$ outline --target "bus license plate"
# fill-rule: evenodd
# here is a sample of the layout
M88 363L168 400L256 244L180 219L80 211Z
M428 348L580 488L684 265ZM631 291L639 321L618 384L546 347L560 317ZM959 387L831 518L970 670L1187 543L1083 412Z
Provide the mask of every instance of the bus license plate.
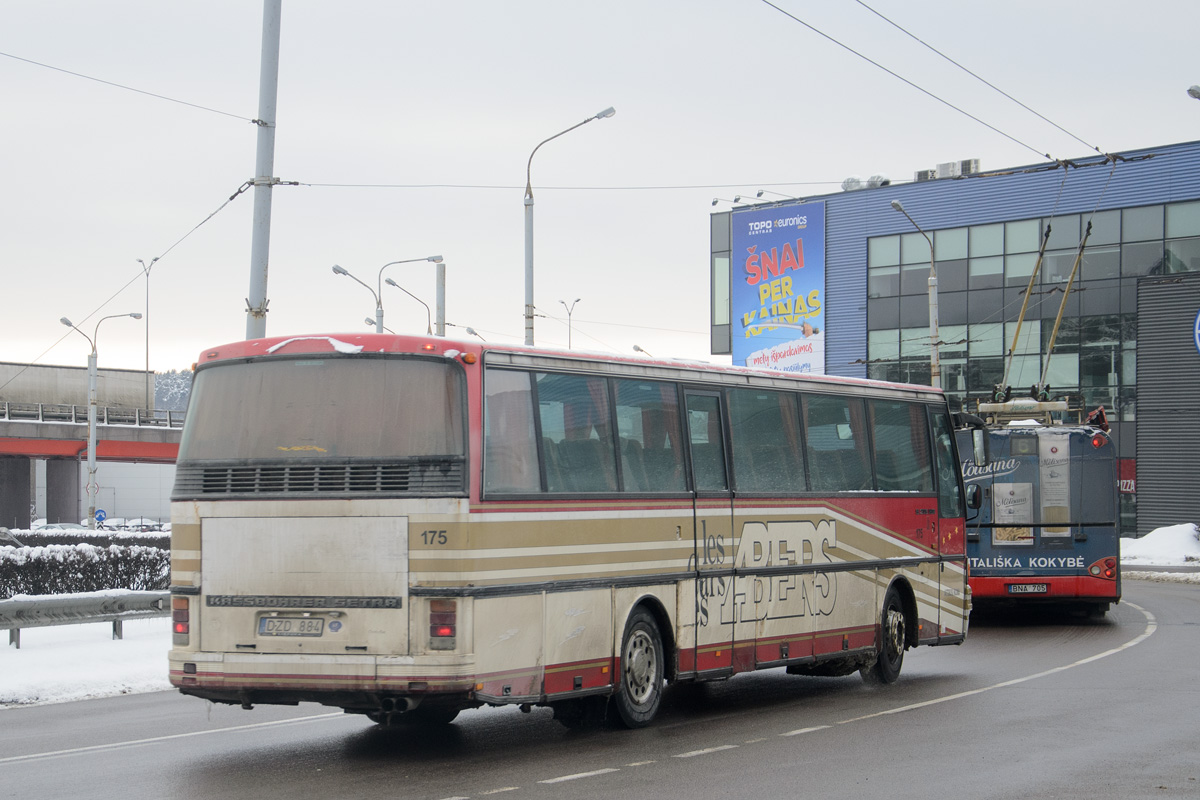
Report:
M323 635L324 619L308 617L263 617L259 619L258 634L264 636L284 636L319 637Z
M1048 584L1042 583L1034 584L1012 584L1008 585L1008 590L1010 594L1035 594L1048 592Z

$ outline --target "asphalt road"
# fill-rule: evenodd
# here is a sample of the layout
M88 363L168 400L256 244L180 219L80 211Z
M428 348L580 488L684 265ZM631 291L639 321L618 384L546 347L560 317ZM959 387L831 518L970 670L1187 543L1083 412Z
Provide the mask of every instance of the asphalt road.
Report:
M867 688L856 676L834 679L796 677L777 670L669 691L657 722L650 729L567 731L542 708L525 715L515 708L473 710L441 732L379 729L368 721L318 706L230 708L167 692L0 711L0 797L7 798L351 798L591 798L599 796L678 798L806 797L1133 798L1200 797L1200 585L1125 582L1125 601L1100 621L1039 614L973 616L970 636L963 646L908 651L899 683L880 689Z

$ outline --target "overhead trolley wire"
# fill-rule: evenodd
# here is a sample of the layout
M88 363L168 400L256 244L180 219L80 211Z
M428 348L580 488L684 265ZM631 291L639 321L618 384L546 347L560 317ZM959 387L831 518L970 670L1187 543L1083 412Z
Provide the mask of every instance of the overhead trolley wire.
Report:
M156 263L169 253L219 213L252 185L254 181L246 181L228 198L221 205L163 251L159 256L154 258L151 263ZM86 316L79 320L80 324L86 322L92 318L136 281L144 275L144 270L139 270L131 279L121 286ZM17 372L0 386L2 390L29 368L37 364L66 338L71 334L68 330L28 364Z
M760 0L765 4L831 42L855 55L929 97L991 130L1046 159L1054 161L1053 157L1036 149L1036 148L944 99L849 46L818 29L809 23L782 8L769 0Z
M854 0L860 5L883 20L936 54L1000 94L1090 149L1094 150L1098 153L1103 153L1099 148L1066 129L977 74L949 56L937 49L861 0Z
M261 125L261 121L249 118L244 116L181 100L80 73L4 52L0 52L0 56L2 56L83 79L179 104Z

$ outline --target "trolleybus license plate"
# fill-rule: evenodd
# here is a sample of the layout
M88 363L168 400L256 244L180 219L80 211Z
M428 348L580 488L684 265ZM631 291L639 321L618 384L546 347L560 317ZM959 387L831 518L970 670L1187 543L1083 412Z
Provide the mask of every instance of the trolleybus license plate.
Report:
M258 634L265 636L285 636L318 637L323 635L324 619L308 617L280 617L263 617L259 618Z
M1025 594L1048 593L1048 585L1044 583L1032 583L1030 584L1012 584L1008 585L1008 590L1010 594Z

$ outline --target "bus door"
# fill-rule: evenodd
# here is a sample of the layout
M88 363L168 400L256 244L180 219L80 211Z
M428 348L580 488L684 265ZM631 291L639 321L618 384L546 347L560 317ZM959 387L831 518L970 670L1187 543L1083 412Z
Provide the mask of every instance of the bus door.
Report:
M733 610L733 572L735 545L732 522L732 495L728 473L721 397L720 393L686 390L685 395L686 413L694 511L696 590L696 644L693 663L698 674L730 673L733 663L733 647L735 636Z
M953 426L947 413L942 408L930 408L930 416L934 445L934 467L937 479L936 528L936 548L940 558L935 583L940 589L936 623L938 638L961 636L966 632L966 560L965 499L962 477L956 456ZM930 632L922 632L921 640L934 639Z

